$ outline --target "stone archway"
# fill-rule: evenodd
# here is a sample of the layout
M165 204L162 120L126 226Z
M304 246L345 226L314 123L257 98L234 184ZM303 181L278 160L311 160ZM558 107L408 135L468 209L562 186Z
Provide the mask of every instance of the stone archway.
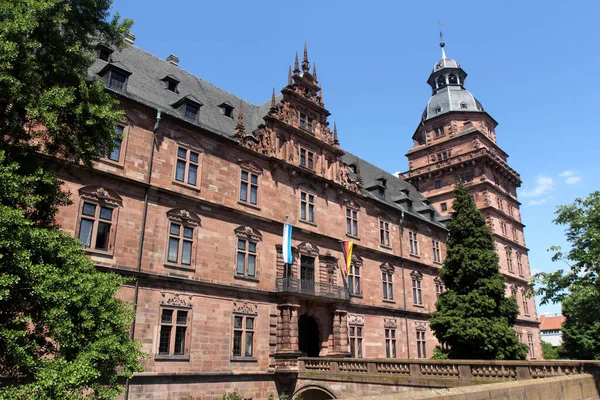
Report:
M318 357L321 349L321 343L318 322L311 316L304 314L299 318L298 325L298 343L299 351L303 353L308 357Z
M296 393L293 397L295 398L299 397L303 400L326 400L335 399L335 396L329 391L321 387L317 386L310 386L302 389Z

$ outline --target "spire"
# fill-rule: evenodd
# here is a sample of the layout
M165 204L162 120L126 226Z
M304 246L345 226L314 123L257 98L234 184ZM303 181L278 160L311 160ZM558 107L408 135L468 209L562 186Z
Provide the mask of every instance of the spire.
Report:
M315 82L318 82L317 75L316 63L314 63L313 66L313 74L312 74L314 78Z
M442 26L446 24L445 22L439 21L440 39L440 45L442 52L442 59L446 59L447 57L444 49L445 45L444 41L443 40L443 35Z
M307 73L310 69L310 65L308 60L307 47L305 42L304 49L304 56L302 64L302 69L304 73Z
M272 91L271 105L271 109L275 109L276 107L275 91L274 87Z
M291 65L289 66L288 75L288 85L292 85L292 72Z
M298 53L296 52L294 67L294 71L293 69L294 75L298 75L300 72L298 58Z
M333 137L334 143L335 145L339 145L339 142L337 128L336 122L334 120L334 126Z

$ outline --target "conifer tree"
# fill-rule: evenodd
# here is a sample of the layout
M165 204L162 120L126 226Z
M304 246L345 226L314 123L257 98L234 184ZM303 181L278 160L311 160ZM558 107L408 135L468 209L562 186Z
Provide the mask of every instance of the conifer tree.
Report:
M506 297L504 280L499 270L499 260L496 253L491 231L466 188L459 182L455 187L452 219L448 224L447 256L439 273L447 290L441 294L436 304L437 311L432 314L430 321L432 330L445 349L443 356L454 359L526 359L527 347L519 341L512 327L519 313L515 297Z

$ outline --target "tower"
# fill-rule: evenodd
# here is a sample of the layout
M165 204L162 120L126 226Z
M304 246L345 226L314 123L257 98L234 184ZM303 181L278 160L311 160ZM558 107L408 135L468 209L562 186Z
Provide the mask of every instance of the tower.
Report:
M534 300L528 296L530 271L520 212L516 189L521 185L520 175L507 164L508 154L501 149L497 143L495 130L497 123L484 109L480 102L465 88L466 73L456 61L446 56L444 45L441 41L442 58L436 62L427 82L431 86L432 94L424 111L420 122L413 136L414 144L407 154L409 169L403 176L425 195L442 215L449 218L452 211L453 186L459 178L472 194L477 206L482 212L492 230L498 255L500 259L500 270L505 278L507 295L515 296L520 308L520 314L515 328L520 339L529 346L529 359L542 358L539 331Z

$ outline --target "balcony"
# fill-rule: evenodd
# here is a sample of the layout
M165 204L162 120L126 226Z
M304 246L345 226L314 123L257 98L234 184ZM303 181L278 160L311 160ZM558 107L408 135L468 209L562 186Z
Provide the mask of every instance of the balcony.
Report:
M283 278L277 278L275 291L279 293L294 293L320 297L324 297L333 299L348 300L349 296L348 290L344 287L334 285L330 284L322 283L290 277Z

